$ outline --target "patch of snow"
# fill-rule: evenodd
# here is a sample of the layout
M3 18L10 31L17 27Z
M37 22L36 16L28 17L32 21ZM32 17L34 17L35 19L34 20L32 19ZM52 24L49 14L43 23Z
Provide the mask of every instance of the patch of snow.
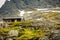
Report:
M56 10L49 10L48 8L40 9L37 8L37 11L46 12L60 12L60 11ZM55 9L57 9L56 7Z
M23 11L19 10L18 11L20 12L20 16L22 16L26 13L29 13L27 14L34 12L32 11L27 11L21 10Z
M17 10L20 12L20 16L23 16L25 12L24 10L20 11L22 10Z
M9 1L11 0L7 0Z
M50 12L50 10L43 10L45 11L40 11L43 12Z
M43 11L44 10L49 10L46 8L42 9L38 9L37 7L37 11L41 11L39 10Z
M50 11L53 12L60 12L60 11Z
M25 13L32 13L34 11L28 11Z
M7 0L0 0L0 8L3 6L6 1Z

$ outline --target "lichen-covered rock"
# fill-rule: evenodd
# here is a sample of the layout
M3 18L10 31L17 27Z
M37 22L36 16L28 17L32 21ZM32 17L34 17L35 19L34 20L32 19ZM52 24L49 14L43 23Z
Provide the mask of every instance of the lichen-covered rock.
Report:
M5 40L14 40L12 38L8 38Z
M60 40L60 30L54 30L50 35L50 40Z
M11 30L8 32L9 36L18 36L18 30Z

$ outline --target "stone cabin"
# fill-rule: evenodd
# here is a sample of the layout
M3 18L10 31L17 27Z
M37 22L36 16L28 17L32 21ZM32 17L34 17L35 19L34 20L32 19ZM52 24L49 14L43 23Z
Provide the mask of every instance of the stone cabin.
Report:
M8 23L15 22L21 22L23 18L21 17L6 17L2 19L3 21L3 25L2 23L3 27L8 27Z
M5 17L4 19L3 17L3 22L9 23L10 22L18 22L22 21L22 17Z

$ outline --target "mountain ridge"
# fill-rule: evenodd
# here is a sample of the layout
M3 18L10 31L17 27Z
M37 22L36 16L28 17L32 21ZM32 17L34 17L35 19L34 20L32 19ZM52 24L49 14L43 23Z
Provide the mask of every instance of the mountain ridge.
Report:
M35 8L51 8L60 7L60 0L9 0L11 1L6 0L5 4L0 8L0 17L14 17L19 16L20 12L17 10L31 10Z

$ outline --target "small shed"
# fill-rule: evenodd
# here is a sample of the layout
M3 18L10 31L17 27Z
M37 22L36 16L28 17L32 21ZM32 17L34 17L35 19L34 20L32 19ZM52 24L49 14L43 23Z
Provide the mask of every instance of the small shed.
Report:
M18 22L22 21L22 17L5 17L4 19L3 17L3 22L8 22L6 23L11 22Z
M3 18L3 28L10 26L9 25L9 23L14 22L20 22L24 19L21 17L7 17Z

